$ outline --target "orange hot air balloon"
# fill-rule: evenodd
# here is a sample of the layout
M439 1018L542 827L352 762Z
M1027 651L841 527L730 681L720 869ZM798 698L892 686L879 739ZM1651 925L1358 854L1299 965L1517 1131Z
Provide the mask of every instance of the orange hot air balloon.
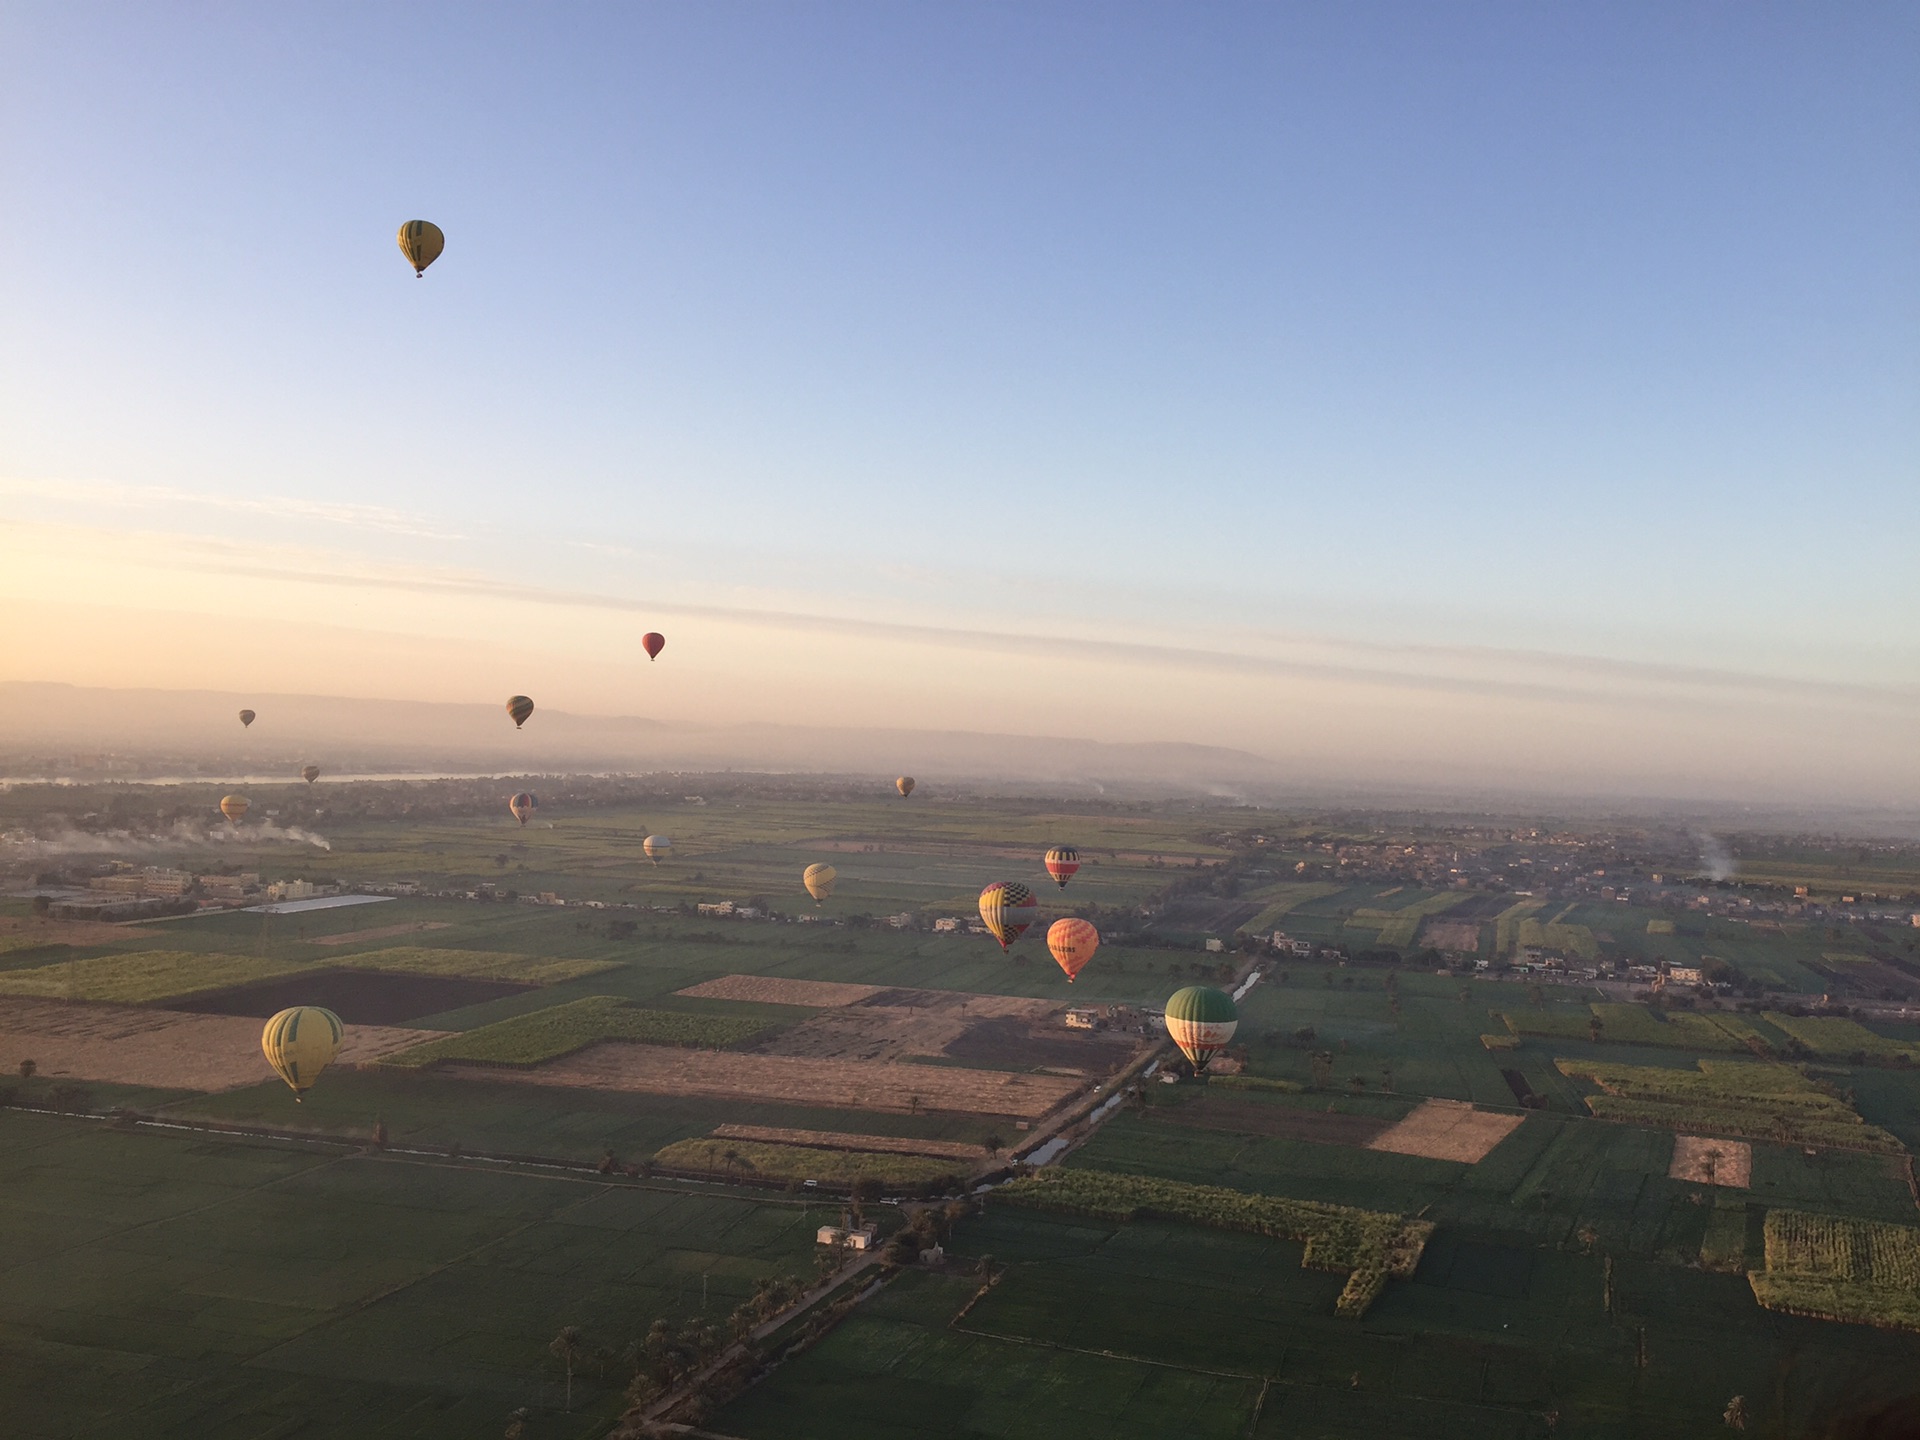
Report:
M238 717L243 725L243 727L250 727L256 717L256 712L249 708L247 709L241 709L238 713Z
M1045 868L1060 888L1064 889L1069 880L1081 866L1076 849L1069 846L1054 846L1047 851L1044 858Z
M1004 951L1028 929L1037 917L1037 901L1030 890L1017 882L997 882L984 888L979 897L979 912L984 923Z
M219 804L220 811L231 823L237 826L250 808L250 801L243 795L235 793L223 797Z
M1054 922L1047 932L1047 944L1052 955L1071 983L1090 961L1098 949L1100 938L1096 927L1086 920L1078 918L1064 918Z
M651 661L662 651L666 642L663 635L656 632L649 632L642 636L642 645Z
M896 787L903 798L910 796L914 789L916 783L914 778L910 776L901 776L896 779Z
M509 803L510 811L523 828L537 807L537 801L530 792L521 792L512 796Z
M312 764L307 764L301 771L302 778L311 786L319 777L321 773L319 766Z
M506 703L506 709L518 729L523 726L534 710L534 703L529 697L522 695L514 695Z

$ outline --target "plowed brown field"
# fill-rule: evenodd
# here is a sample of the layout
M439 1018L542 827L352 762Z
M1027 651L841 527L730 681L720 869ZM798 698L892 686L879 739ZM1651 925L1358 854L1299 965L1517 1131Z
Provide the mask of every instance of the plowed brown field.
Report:
M273 1078L260 1049L261 1022L256 1018L194 1014L150 1008L15 997L0 998L0 1071L16 1072L22 1060L32 1059L42 1077L203 1091L227 1090ZM337 1065L364 1063L433 1038L441 1032L373 1026L347 1026Z
M623 1092L663 1094L908 1113L916 1108L1036 1119L1080 1091L1083 1082L1060 1077L874 1061L842 1061L789 1056L700 1051L616 1042L599 1044L554 1061L525 1069L466 1065L443 1066L440 1073L497 1083L502 1081Z
M880 992L880 987L858 984L810 981L746 975L727 975L676 992L683 996L821 1008L854 1005Z
M1477 1163L1524 1121L1522 1116L1476 1110L1470 1103L1432 1098L1367 1143L1367 1148L1428 1158Z
M712 1131L714 1138L866 1152L917 1155L975 1163L983 1160L988 1152L981 1146L949 1141L733 1124L721 1124Z

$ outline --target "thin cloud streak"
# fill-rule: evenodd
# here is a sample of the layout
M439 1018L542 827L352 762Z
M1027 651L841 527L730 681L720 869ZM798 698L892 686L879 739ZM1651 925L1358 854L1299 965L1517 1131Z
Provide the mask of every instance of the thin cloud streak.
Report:
M130 486L96 482L62 481L13 477L0 479L0 496L5 496L101 506L153 509L185 507L259 516L278 520L317 521L341 526L437 540L458 540L466 537L434 525L425 518L382 506L321 502L286 496L234 496L193 492L165 486Z

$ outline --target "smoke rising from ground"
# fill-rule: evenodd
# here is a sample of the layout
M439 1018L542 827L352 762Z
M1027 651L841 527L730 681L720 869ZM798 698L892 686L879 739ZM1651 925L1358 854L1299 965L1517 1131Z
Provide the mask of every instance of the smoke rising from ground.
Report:
M1703 831L1696 834L1701 846L1701 866L1711 879L1721 881L1733 879L1737 869L1737 863L1726 843L1709 833Z
M137 832L123 829L88 831L66 824L43 834L20 830L0 834L0 857L17 860L83 856L115 857L156 855L197 847L247 848L263 844L295 844L330 850L332 844L324 837L300 827L281 827L270 822L239 827L223 824L208 826L183 819L164 831Z

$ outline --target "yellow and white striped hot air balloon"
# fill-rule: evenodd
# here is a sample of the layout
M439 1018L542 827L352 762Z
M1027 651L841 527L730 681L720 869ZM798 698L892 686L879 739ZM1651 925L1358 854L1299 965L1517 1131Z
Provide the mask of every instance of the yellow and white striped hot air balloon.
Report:
M343 1034L342 1022L332 1011L316 1006L299 1006L282 1010L267 1021L262 1034L262 1050L270 1066L293 1090L298 1103L338 1052Z
M832 895L837 877L837 870L829 864L815 863L807 867L803 874L803 884L817 904L821 903Z
M660 835L649 835L643 839L643 853L657 866L661 858L671 855L673 846L670 838Z

